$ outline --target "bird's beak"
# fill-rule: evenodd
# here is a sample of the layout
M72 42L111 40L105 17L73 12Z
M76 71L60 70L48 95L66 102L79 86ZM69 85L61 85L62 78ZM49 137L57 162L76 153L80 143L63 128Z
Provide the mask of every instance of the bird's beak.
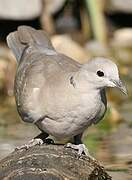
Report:
M127 90L125 86L122 82L121 80L117 81L113 81L113 82L117 88L119 88L125 95L129 95L128 94Z

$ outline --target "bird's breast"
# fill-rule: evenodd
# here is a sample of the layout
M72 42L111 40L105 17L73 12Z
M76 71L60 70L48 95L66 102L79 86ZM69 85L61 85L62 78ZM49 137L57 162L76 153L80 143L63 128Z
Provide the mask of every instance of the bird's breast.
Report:
M82 95L78 101L78 103L76 100L76 106L72 101L71 106L69 103L69 108L65 106L64 111L62 111L56 108L56 112L55 113L59 111L59 113L55 116L51 118L50 117L45 119L38 124L39 128L41 127L43 130L59 139L60 138L64 138L74 136L80 133L81 133L89 126L93 123L94 123L94 120L101 118L102 111L102 107L103 105L101 101L101 98L97 96L96 98L89 94Z

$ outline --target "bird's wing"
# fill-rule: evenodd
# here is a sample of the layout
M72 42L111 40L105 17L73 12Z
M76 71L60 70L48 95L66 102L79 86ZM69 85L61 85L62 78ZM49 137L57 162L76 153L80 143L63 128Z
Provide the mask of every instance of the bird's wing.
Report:
M8 45L12 50L18 62L18 64L24 64L25 69L28 63L29 64L36 64L38 63L34 61L42 60L43 66L44 70L45 69L44 65L47 68L53 66L53 72L55 67L58 67L58 71L60 67L60 69L66 71L74 71L79 68L80 64L79 63L64 55L56 52L56 51L52 45L52 44L49 38L45 32L41 30L35 30L35 29L28 26L19 26L17 30L18 31L13 32L8 35L7 40ZM28 62L25 62L25 58L26 60ZM47 58L48 60L48 61L46 60ZM24 63L21 62L24 61Z
M81 65L82 64L80 64L68 57L62 54L57 54L53 56L49 55L45 55L45 53L35 52L37 53L30 54L30 58L32 59L32 64L31 62L28 66L28 60L25 59L25 63L21 64L20 68L19 66L18 68L18 72L21 71L21 74L25 69L25 75L24 79L26 79L28 78L29 80L38 78L39 82L42 83L49 80L49 78L52 79L53 82L55 79L59 81L60 78L63 79L63 76L67 75L67 74L76 72L80 69Z
M38 52L34 53L29 56L32 60L32 64L27 62L31 60L25 58L19 66L17 71L15 83L15 94L18 106L18 110L23 119L28 122L33 122L35 118L40 119L38 115L44 116L46 115L47 103L49 102L47 93L49 94L50 92L50 97L55 95L53 94L55 93L59 93L57 88L61 89L61 90L65 91L65 88L63 87L63 83L65 84L66 83L65 78L69 73L78 71L79 67L78 63L75 62L71 59L61 54L54 56L48 56L42 53ZM53 100L52 98L49 99ZM40 105L43 104L43 106Z
M8 35L7 40L8 45L13 51L18 63L18 67L15 82L15 93L17 104L18 110L21 115L29 118L25 118L25 121L31 121L35 118L31 118L26 114L30 109L30 114L35 113L38 115L42 113L38 110L39 108L42 96L43 96L43 101L45 101L46 94L46 88L50 87L54 93L54 87L63 86L63 81L65 77L68 73L72 73L78 71L81 65L81 64L62 54L56 52L46 34L39 30L39 31L27 26L19 26L18 30ZM43 109L43 115L45 115L45 111ZM40 91L44 91L41 94ZM23 115L24 112L26 115Z

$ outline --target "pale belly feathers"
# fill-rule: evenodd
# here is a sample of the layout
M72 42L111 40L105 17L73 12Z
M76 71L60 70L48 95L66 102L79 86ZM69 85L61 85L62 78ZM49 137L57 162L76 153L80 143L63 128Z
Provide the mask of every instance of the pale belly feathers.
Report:
M60 116L58 119L54 118L45 117L43 120L39 121L36 123L38 127L42 130L55 137L58 139L64 139L62 138L72 137L83 132L86 128L92 124L96 123L95 122L100 120L105 112L106 108L100 97L96 97L96 98L85 95L81 100L80 104L79 104L73 108L71 108L72 110L67 109L67 111L65 108L65 113L63 112L61 116L61 112L59 112ZM93 101L92 103L89 101Z

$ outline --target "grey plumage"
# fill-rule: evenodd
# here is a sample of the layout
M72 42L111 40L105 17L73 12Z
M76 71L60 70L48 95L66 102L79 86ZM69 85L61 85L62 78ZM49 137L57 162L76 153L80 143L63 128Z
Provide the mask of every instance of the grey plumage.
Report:
M59 139L70 138L82 134L87 127L98 122L104 115L106 110L107 104L105 93L105 87L114 87L118 86L122 91L126 91L119 78L118 69L115 63L105 58L97 58L83 65L64 55L57 52L53 47L46 33L26 26L20 26L18 30L8 35L7 40L8 45L12 50L16 57L18 64L15 81L15 92L16 102L19 114L24 121L34 123L38 126L40 130L54 136ZM97 74L99 70L102 74Z

